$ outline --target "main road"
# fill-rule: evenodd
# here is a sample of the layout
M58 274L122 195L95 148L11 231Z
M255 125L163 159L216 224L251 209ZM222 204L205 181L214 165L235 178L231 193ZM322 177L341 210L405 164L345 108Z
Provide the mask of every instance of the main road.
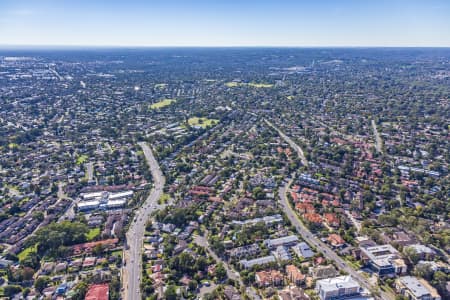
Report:
M318 238L310 232L308 228L299 219L288 200L286 195L289 185L293 182L290 180L287 184L279 189L279 197L282 208L292 224L296 229L297 231L308 244L313 247L319 252L323 254L326 258L335 262L338 269L342 270L349 274L362 285L361 286L371 291L379 291L378 287L371 284L366 278L351 267L329 247ZM383 299L395 299L395 296L380 291Z
M382 140L377 128L376 124L374 120L371 120L371 125L374 133L375 139L375 145L377 152L381 153L383 152L382 145Z
M308 229L299 218L289 202L287 198L287 194L289 187L292 183L294 179L290 179L284 186L279 188L279 195L280 203L284 212L297 231L308 244L316 249L317 251L322 253L326 258L335 262L338 269L342 270L350 275L359 282L361 286L370 291L379 293L383 300L394 300L396 296L391 293L382 291L378 286L371 283L363 275L359 273L350 266L329 247L313 234ZM308 166L308 164L301 148L290 138L279 129L267 120L264 120L267 124L275 129L279 134L291 147L295 149L304 166Z
M134 219L131 223L126 235L127 245L124 251L124 265L122 274L123 290L123 299L132 300L138 300L142 299L140 289L140 281L142 266L142 257L143 239L145 231L145 226L152 212L163 207L164 204L159 205L158 200L162 195L165 182L165 178L163 175L158 163L153 154L149 146L146 143L142 142L138 144L142 149L153 178L154 186L149 195L143 204L135 213Z

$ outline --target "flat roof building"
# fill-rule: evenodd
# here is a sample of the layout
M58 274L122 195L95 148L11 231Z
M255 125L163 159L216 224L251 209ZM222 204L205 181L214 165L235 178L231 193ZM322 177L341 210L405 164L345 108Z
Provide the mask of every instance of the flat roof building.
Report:
M283 237L275 239L268 239L264 241L264 244L270 249L274 249L280 246L292 246L298 243L298 237L294 235L290 235L290 236Z
M251 260L247 260L245 259L240 261L240 263L244 268L249 269L254 266L257 265L261 265L273 262L276 262L276 260L274 256L272 255L268 255L270 256L266 256L257 258Z
M96 209L99 207L100 203L99 201L95 200L91 201L87 201L79 202L77 205L78 210L82 211L86 211Z
M379 245L367 247L361 247L361 256L364 262L367 263L372 270L377 273L378 276L383 277L393 277L397 274L402 274L406 273L406 265L397 250L389 244L384 245Z
M316 290L318 293L321 300L327 300L344 299L355 296L360 295L362 290L358 283L350 276L339 276L337 277L324 279L316 281Z
M421 279L411 276L405 276L397 279L395 285L397 292L411 300L441 300L441 296L437 293L436 289L431 286L428 282L423 279Z
M310 258L314 256L314 252L311 249L308 244L304 242L301 242L292 247L292 249L297 256L306 258Z

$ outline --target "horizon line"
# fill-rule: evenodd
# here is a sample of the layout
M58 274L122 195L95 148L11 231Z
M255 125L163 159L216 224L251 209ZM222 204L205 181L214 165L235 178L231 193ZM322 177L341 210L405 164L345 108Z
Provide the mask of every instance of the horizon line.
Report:
M0 50L6 49L11 50L30 49L37 48L35 49L66 48L82 48L86 49L99 48L110 49L114 48L131 49L146 49L176 48L292 48L290 49L301 48L309 49L316 48L439 48L441 49L450 48L450 45L425 45L427 46L421 45L113 45L115 44L107 45L79 44L75 45L53 44L0 44Z

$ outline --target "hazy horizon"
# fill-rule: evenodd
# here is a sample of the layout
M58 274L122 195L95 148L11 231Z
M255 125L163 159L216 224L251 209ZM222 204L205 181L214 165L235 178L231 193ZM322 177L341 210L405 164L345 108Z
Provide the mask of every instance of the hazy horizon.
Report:
M178 0L154 1L133 0L125 2L116 0L106 1L93 1L81 0L76 2L48 0L37 1L27 0L7 0L0 2L0 46L5 47L33 46L56 47L123 47L127 48L150 47L303 47L311 48L333 47L450 47L450 2L441 0L427 1L414 0L368 1L345 0L340 2L325 0L312 2L287 0L278 1L262 0L237 1L237 0L211 2L203 0L184 1Z

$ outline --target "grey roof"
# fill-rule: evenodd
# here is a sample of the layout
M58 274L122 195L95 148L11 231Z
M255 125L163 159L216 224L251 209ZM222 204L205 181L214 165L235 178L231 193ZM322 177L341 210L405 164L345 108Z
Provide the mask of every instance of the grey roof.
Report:
M264 241L264 243L267 247L271 248L275 248L279 246L293 243L298 242L298 237L294 235L290 235L290 236L283 237L275 239L268 239Z
M435 254L435 251L432 249L424 245L419 244L415 244L407 247L408 248L412 248L418 253L431 254Z
M415 297L419 298L430 294L430 291L415 277L409 276L405 276L398 279L398 280L405 285L408 289Z
M251 260L247 260L245 259L240 261L240 265L241 264L246 268L250 268L255 265L260 265L265 264L276 261L274 256L272 255L268 255L270 256L266 256L257 258Z
M311 249L308 244L304 242L301 242L299 243L293 247L294 252L298 253L296 254L298 255L307 258L313 257L314 256L314 252Z

